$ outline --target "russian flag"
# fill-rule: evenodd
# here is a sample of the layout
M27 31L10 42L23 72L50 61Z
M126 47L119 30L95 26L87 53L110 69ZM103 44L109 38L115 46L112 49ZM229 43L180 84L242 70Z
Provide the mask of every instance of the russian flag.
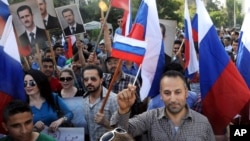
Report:
M250 8L249 8L245 16L241 30L241 32L238 49L237 57L236 61L236 65L239 71L243 77L248 86L249 89L250 87L250 67L249 63L250 57L250 33L249 29L250 21Z
M127 60L135 62L138 64L141 64L143 60L146 50L146 46L147 46L145 41L138 40L133 38L127 37L121 35L115 34L113 42L113 47L112 49L111 56L125 60Z
M111 2L111 6L114 7L119 8L124 10L123 16L122 29L122 35L128 36L127 35L129 34L131 27L132 23L131 16L132 16L131 11L131 0L112 0Z
M146 49L145 34L146 30L145 29L147 25L147 19L144 17L147 17L148 8L145 4L141 4L136 17L133 25L128 37L116 34L115 34L114 38L112 51L111 56L119 58L124 60L128 60L138 63L136 64L141 64L143 60Z
M1 11L0 26L0 33L2 33L4 29L4 26L10 14L10 13L7 3L6 5L7 1L8 0L0 0L0 7Z
M194 16L195 17L193 17L191 22L192 30L193 38L194 42L197 42L198 44L198 16L196 12Z
M0 29L4 29L0 42L0 58L1 62L0 69L0 98L1 96L0 105L0 111L2 114L2 111L6 104L13 99L17 99L26 100L25 93L24 94L23 76L22 65L21 67L19 52L18 54L18 49L14 32L12 24L12 16L8 16L8 19L4 28L2 24L1 25ZM8 9L8 5L7 1L3 2L4 1L0 1L0 8L5 7L0 14L0 19L4 17L5 20L6 14L10 10L5 10ZM0 128L0 133L5 133L1 126ZM2 122L2 115L0 118L0 122Z
M225 128L229 123L241 110L249 100L250 98L249 90L244 80L233 63L230 59L220 41L217 34L216 30L208 13L205 8L204 3L200 0L196 0L197 8L198 19L198 23L199 51L200 81L202 101L202 111L204 115L208 118L213 128L215 134L218 135L224 134Z
M145 40L147 44L146 51L142 64L141 76L142 78L142 86L140 90L140 96L142 100L147 97L153 97L159 94L160 84L160 80L165 64L164 47L161 30L160 28L158 14L155 0L143 0L139 9L137 14L139 14L144 17L147 21L146 27L144 28L146 32L145 33ZM144 12L145 8L147 9L147 12ZM141 34L143 33L142 31Z
M188 9L188 5L187 0L185 0L185 7L184 11L185 23L185 55L185 64L184 66L187 76L190 76L195 73L199 71L198 61L194 45L192 30L191 25L190 17Z

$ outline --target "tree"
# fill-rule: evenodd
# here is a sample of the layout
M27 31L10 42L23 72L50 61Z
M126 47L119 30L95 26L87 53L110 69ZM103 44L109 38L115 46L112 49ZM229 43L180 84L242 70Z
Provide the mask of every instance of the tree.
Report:
M224 26L222 27L228 26L229 16L228 18L228 13L226 9L224 7L220 6L220 2L217 0L214 2L211 1L207 2L206 8L208 11L211 18L213 22L216 27L219 27Z
M242 24L243 19L243 15L241 15L241 11L240 11L242 8L240 3L236 0L227 0L226 3L227 10L229 19L228 18L229 22L228 26L233 27L234 25L234 12L235 12L236 24ZM234 3L235 5L235 11L234 9Z
M183 11L180 11L181 8L179 8L184 6L183 5L183 0L156 0L158 12L159 18L162 19L176 20L178 22L183 22ZM182 10L183 9L185 8L182 8Z
M227 12L224 10L226 9L219 11L213 11L209 13L210 16L213 22L216 27L221 27L221 26L225 27L227 25L228 21L228 17L224 15L227 15Z

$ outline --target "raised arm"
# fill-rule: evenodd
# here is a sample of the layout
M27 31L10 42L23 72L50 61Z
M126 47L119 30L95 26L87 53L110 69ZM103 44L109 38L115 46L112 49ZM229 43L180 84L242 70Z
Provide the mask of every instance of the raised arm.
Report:
M86 63L83 53L84 44L79 40L76 41L76 46L78 49L79 60L83 68L86 64Z

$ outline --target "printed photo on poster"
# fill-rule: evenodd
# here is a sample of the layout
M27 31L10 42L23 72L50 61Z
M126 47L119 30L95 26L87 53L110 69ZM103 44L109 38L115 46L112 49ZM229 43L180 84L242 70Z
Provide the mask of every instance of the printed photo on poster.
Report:
M61 7L59 7L55 9L57 14L57 16L59 20L62 30L63 31L65 36L73 35L81 33L84 33L85 31L84 25L81 16L78 6L74 4L75 5L69 5Z
M46 43L48 39L47 38L45 29L41 15L37 5L37 1L26 1L24 2L19 3L11 5L10 4L10 9L12 16L13 14L13 19L14 27L18 36L18 38L21 47L19 49L20 53L22 56L26 56L30 54L35 52L35 45L37 44L40 49L44 49L48 47Z
M53 1L51 0L37 0L37 3L42 17L45 28L48 29L60 28L60 25L58 19L57 19L55 10Z
M69 128L59 127L57 131L53 132L50 131L48 127L44 127L46 128L41 132L48 135L52 137L57 141L84 141L85 139L84 137L85 133L85 129L83 127L79 127Z

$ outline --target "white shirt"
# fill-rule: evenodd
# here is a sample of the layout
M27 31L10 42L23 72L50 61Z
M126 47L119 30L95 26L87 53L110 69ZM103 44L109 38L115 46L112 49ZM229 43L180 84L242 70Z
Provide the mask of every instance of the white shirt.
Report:
M37 28L36 27L30 32L26 30L26 32L30 42L31 42L31 38L30 34L31 32L34 33L34 39L36 39L36 32Z

